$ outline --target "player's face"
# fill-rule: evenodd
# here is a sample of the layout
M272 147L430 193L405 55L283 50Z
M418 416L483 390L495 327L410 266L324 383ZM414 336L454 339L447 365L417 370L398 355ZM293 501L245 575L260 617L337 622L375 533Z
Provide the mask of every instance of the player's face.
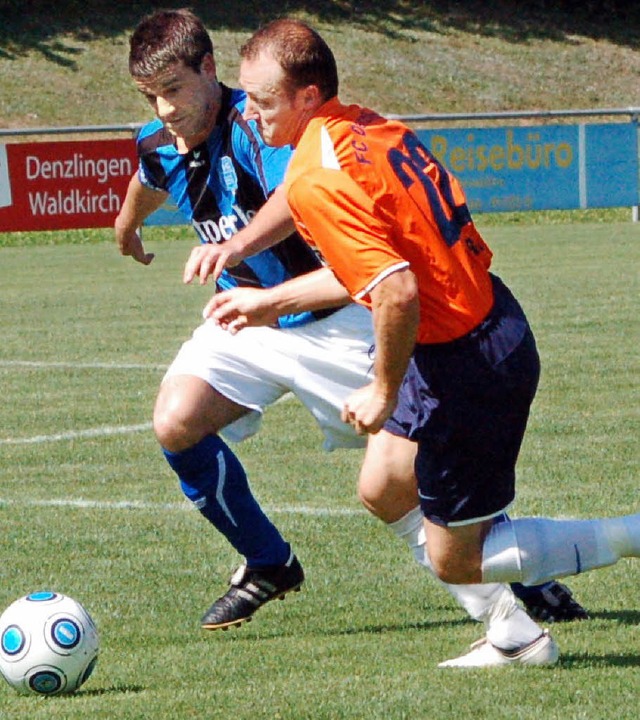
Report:
M264 53L254 60L246 60L241 61L239 83L247 94L247 103L245 113L246 118L255 120L266 144L273 146L281 146L296 143L314 110L308 100L308 93L306 88L299 89L292 93L286 88L284 73L278 62L269 55Z
M219 89L215 77L215 65L211 56L207 55L203 60L199 74L181 62L169 66L149 80L135 81L137 87L147 100L168 131L189 149L204 141L214 127L219 109Z

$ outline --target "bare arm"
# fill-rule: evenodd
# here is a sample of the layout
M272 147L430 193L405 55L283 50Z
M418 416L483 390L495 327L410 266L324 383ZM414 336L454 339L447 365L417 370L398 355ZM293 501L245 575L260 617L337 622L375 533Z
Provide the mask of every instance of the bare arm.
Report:
M183 279L185 283L190 283L197 275L201 284L205 284L211 274L216 281L225 267L237 265L240 261L276 244L290 235L295 228L282 187L278 187L253 218L250 223L231 238L220 244L203 244L193 249L184 269Z
M348 293L329 268L321 268L271 288L238 288L215 294L203 310L204 318L210 318L234 334L246 326L273 325L279 316L302 312L342 306L352 301Z
M124 202L114 224L115 238L122 255L129 255L142 264L148 265L153 259L154 255L150 253L146 253L140 236L139 229L143 222L150 214L161 206L169 195L164 192L152 190L142 185L135 173L130 180Z
M391 274L375 286L371 292L375 340L374 382L350 394L345 404L342 415L343 421L352 424L359 434L376 433L392 413L397 403L397 395L415 346L419 319L419 307L417 281L413 273L408 268Z

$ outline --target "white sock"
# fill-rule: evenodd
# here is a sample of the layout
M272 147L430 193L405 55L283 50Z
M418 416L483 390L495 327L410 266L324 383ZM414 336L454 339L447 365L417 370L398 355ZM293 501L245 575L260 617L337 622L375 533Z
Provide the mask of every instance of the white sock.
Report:
M420 507L415 507L400 519L391 523L387 523L388 527L401 539L408 545L417 562L424 567L432 571L426 547L426 535L424 527L424 518L422 513Z
M542 630L520 605L512 591L508 585L497 583L457 585L441 583L474 618L484 623L487 638L494 645L504 650L514 650L529 644L535 640L542 634Z
M451 594L473 619L484 622L487 637L491 643L504 650L513 650L528 644L540 636L542 630L527 614L520 606L509 587L499 583L482 584L456 585L444 583L438 579L432 571L426 546L426 538L422 513L417 506L397 522L389 523L390 529L409 546L418 563L429 570L435 579Z
M640 557L640 515L590 520L557 520L546 518L523 518L495 524L486 537L483 548L482 576L484 582L520 582L526 585L535 585L555 578L578 574L585 571L614 564L622 557Z

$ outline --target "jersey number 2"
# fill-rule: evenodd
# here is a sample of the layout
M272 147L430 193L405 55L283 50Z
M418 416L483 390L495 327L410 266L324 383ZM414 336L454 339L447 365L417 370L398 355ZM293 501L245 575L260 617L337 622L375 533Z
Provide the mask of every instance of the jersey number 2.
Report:
M459 240L462 228L472 220L466 203L455 205L449 174L412 132L407 132L403 137L405 152L393 147L388 153L388 159L394 171L406 189L410 188L416 180L420 182L425 191L434 221L447 245L451 247ZM429 167L436 170L437 181L433 180L427 171Z

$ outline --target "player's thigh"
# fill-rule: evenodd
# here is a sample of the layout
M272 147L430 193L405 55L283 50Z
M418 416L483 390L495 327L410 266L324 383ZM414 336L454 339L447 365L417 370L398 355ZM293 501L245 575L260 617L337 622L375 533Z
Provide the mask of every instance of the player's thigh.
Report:
M154 409L154 430L159 441L167 450L178 451L190 447L208 434L217 434L221 429L237 420L248 412L247 408L234 402L223 395L201 378L190 375L173 375L166 378L161 385Z
M164 377L155 413L156 431L161 442L169 439L169 433L180 436L179 442L181 446L198 441L204 434L222 432L228 440L239 442L258 431L264 407L274 402L286 392L295 370L295 359L284 356L278 346L281 332L271 328L248 328L234 336L211 321L207 321L195 330L191 338L184 342Z
M368 436L367 447L359 478L358 490L361 501L369 511L386 522L394 522L419 505L417 483L414 471L416 444L405 438L382 430L374 435Z

